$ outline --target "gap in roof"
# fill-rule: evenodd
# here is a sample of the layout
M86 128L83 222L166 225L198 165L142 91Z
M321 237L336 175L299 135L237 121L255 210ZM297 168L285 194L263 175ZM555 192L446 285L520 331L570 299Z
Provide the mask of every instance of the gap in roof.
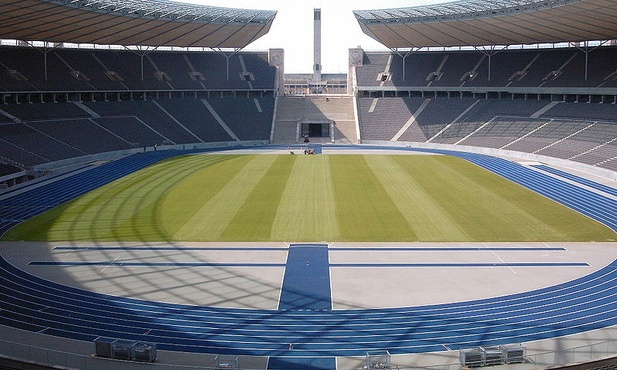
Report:
M312 73L313 53L313 8L321 8L322 30L322 73L348 73L348 49L360 46L366 50L388 50L385 46L366 35L362 32L352 12L354 10L361 10L399 8L410 7L450 2L445 0L306 0L300 1L278 0L184 0L180 2L214 6L249 9L274 10L278 12L269 33L247 46L246 50L266 50L272 48L283 48L285 52L285 73Z

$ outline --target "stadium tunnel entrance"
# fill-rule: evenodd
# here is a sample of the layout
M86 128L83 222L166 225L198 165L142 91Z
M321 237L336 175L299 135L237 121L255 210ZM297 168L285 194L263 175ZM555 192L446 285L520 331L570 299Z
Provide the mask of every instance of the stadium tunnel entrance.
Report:
M307 138L326 138L330 137L331 130L330 129L330 122L303 122L302 124L301 131L302 137Z

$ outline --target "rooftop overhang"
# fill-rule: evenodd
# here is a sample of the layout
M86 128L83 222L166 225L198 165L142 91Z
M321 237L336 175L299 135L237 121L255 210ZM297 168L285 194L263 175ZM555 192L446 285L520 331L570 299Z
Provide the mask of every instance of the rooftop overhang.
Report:
M355 16L364 33L391 49L404 48L476 46L533 44L617 39L617 1L611 0L469 0L435 5L407 8L353 11Z
M243 48L268 32L276 15L276 11L253 10L216 7L172 2L168 0L0 0L0 38L28 41L62 42L133 46L162 46L228 48Z

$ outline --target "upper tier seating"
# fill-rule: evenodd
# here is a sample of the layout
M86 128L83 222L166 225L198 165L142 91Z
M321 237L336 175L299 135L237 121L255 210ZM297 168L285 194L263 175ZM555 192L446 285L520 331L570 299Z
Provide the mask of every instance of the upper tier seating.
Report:
M88 50L56 48L45 51L33 48L0 47L0 91L106 91L163 90L274 89L276 68L268 65L267 53L247 52L224 55L216 52L176 52L154 51L137 53L129 50Z
M438 87L617 87L617 47L601 47L587 52L587 79L585 79L585 70L586 54L582 49L574 48L506 50L495 52L466 51L412 52L404 58L405 63L403 72L403 57L395 53L381 52L371 52L365 53L363 65L357 68L358 87L380 86ZM381 79L385 71L387 78Z

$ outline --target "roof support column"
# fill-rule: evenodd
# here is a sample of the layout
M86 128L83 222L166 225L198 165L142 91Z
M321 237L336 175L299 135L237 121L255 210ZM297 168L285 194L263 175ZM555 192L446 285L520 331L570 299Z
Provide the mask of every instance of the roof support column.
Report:
M488 57L488 62L487 81L491 81L492 60L492 56L508 48L508 46L502 46L499 50L497 45L492 45L488 47L476 47L474 46L475 49Z
M604 40L606 41L603 41L598 45L590 48L587 40L584 42L582 48L580 44L575 44L575 47L580 50L585 54L585 61L584 80L587 81L588 79L588 59L589 53L590 53L600 47L609 42L609 40Z
M48 81L48 68L47 55L48 51L44 51L44 77L45 81Z
M62 43L56 44L48 42L44 42L44 44L43 48L38 47L33 44L33 43L29 41L25 41L26 44L42 52L44 57L44 80L48 82L48 65L47 54L51 51L58 47Z
M406 78L406 74L405 69L406 58L413 53L420 50L422 48L415 48L411 47L404 55L398 48L391 48L390 50L397 54L398 55L402 58L402 79L404 82Z
M154 51L158 49L158 46L153 48L149 46L137 46L137 49L135 50L126 46L125 45L125 49L130 51L139 56L140 58L141 80L143 83L144 79L144 57L149 53Z
M229 81L230 75L229 76L230 72L229 60L232 56L236 54L241 50L243 49L239 48L234 48L232 52L228 54L223 49L219 48L209 48L212 50L220 54L224 57L226 58L226 77L227 81Z

